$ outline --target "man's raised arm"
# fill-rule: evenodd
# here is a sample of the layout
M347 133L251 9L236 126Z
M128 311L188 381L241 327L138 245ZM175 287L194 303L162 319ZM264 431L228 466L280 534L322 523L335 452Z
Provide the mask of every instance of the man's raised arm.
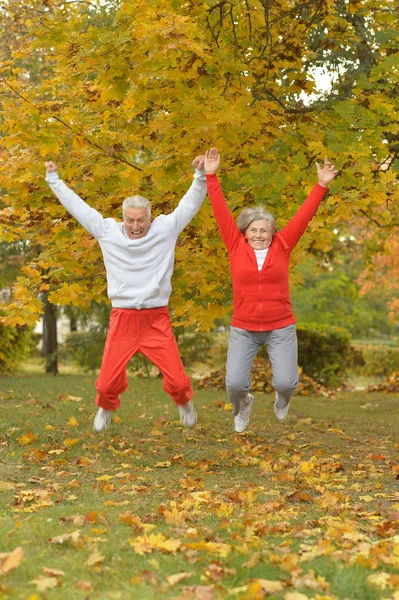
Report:
M201 207L207 192L207 186L204 168L204 156L196 156L191 165L195 167L194 180L189 189L180 201L176 209L167 218L174 218L176 230L180 233L188 224L197 213Z
M101 214L91 207L82 199L69 188L66 185L58 176L58 166L52 161L45 162L46 172L46 181L55 195L68 212L88 231L96 238L100 238L104 234L106 227L106 221Z

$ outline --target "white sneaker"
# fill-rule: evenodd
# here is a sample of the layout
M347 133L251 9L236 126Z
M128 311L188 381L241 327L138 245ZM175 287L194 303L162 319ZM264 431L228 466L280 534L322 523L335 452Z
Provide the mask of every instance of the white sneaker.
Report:
M254 396L248 393L245 399L241 402L239 414L234 417L234 427L236 432L240 433L244 432L248 425L249 421L249 417L252 407L254 400Z
M279 407L278 405L280 401L280 398L277 391L276 390L275 397L274 410L276 418L279 420L283 420L287 417L289 409L289 402L284 406L283 407Z
M179 412L180 414L181 420L184 426L191 429L195 426L197 419L196 411L192 401L191 400L184 405L178 405Z
M101 432L107 429L111 423L112 417L112 410L107 410L100 407L98 410L93 423L93 428L95 432Z

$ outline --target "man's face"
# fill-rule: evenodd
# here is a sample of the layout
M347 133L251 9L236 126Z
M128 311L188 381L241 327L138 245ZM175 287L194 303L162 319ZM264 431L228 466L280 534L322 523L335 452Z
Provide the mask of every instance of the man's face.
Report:
M140 208L128 207L125 211L123 221L126 233L130 239L139 239L144 237L148 232L151 222L151 220L149 216L146 208Z

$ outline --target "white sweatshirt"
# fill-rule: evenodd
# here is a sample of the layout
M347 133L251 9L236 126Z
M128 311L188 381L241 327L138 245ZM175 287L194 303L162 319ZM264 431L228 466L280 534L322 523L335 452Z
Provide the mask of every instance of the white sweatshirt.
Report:
M47 173L46 179L51 189L68 212L88 231L97 239L101 248L107 275L108 295L113 307L129 309L153 308L167 306L172 289L171 278L173 273L175 244L180 233L200 209L207 191L207 186L204 172L196 169L193 183L174 211L167 215L161 215L155 218L145 236L136 240L129 239L122 222L118 222L111 218L105 218L73 192L58 176L57 172Z

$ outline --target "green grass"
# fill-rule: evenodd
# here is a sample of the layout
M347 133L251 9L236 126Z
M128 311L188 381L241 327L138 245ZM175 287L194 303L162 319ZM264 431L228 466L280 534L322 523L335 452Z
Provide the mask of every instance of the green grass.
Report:
M275 421L271 395L257 394L248 431L243 435L234 434L224 392L197 391L195 399L199 420L194 431L181 428L177 410L163 391L160 379L131 379L112 429L97 436L91 430L95 412L93 376L68 372L55 377L33 372L0 379L0 554L22 547L25 555L20 565L0 578L0 598L34 599L178 599L232 598L253 600L264 597L262 580L280 581L283 589L268 596L279 600L296 592L311 598L374 600L391 597L399 579L399 395L344 393L333 399L295 397L285 423ZM48 577L56 588L41 592L33 582ZM367 578L384 572L385 590ZM52 543L50 538L75 533L75 540ZM50 578L42 569L59 569L65 574ZM176 583L167 577L181 573L187 577ZM97 553L102 557L92 566L87 561Z

